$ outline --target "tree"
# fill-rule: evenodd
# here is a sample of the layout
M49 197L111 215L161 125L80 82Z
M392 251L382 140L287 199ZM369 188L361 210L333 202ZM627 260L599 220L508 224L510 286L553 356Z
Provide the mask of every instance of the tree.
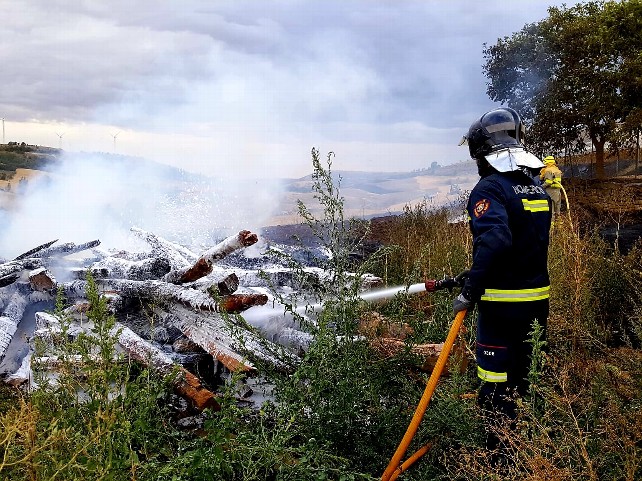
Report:
M528 145L537 153L563 152L576 153L587 150L586 137L590 138L596 153L596 173L599 179L604 177L604 160L605 144L616 139L624 127L632 132L640 126L642 98L642 0L626 0L621 2L591 1L571 7L549 7L547 18L537 23L526 25L521 31L497 41L496 45L484 47L484 72L489 80L487 92L492 100L509 104L521 113L530 130Z
M642 1L630 1L620 5L610 3L605 5L604 14L604 19L606 27L605 41L612 46L612 50L617 53L620 66L618 73L620 78L619 84L624 102L625 112L618 130L620 144L626 147L632 147L638 143L638 136L642 122L642 34Z

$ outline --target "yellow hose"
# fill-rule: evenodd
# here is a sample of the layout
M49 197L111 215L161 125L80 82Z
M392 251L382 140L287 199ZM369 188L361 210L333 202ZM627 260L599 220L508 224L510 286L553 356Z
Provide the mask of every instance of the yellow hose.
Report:
M401 460L414 436L423 417L446 363L462 324L467 311L463 310L458 312L454 320L434 368L428 381L426 387L405 434L382 476L381 481L391 481L395 479L412 464L429 450L430 444L423 446L405 462L400 465Z
M569 221L571 228L572 230L573 228L572 219L571 215L570 206L568 199L567 194L563 186L561 184L560 187L562 191L563 192L567 207L567 210Z
M394 471L388 481L395 481L399 475L406 471L411 465L425 454L432 446L433 442L432 441L423 446L405 461Z

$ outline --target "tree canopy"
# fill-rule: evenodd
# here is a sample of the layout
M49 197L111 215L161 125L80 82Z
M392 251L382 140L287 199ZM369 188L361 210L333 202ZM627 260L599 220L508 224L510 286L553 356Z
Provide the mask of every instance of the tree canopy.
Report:
M511 36L498 39L497 44L484 47L484 73L489 80L487 92L491 99L509 105L519 111L529 128L528 146L537 153L578 153L590 149L589 138L596 150L596 176L604 178L604 152L607 145L625 146L635 141L642 121L642 0L625 0L621 1L590 1L570 7L550 7L548 17L537 23L529 24Z

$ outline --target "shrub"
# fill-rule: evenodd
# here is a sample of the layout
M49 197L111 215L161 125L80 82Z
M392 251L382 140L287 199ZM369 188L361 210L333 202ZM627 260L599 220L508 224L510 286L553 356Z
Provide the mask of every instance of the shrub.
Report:
M151 372L140 369L115 352L114 319L107 311L105 298L100 297L92 277L88 276L87 294L90 304L88 319L93 325L91 334L81 334L74 342L67 339L68 320L63 311L63 301L59 294L55 314L61 321L63 333L55 339L55 352L61 363L55 379L45 378L42 372L36 372L37 388L20 396L17 406L4 412L0 419L5 434L0 441L0 450L3 456L0 473L4 479L133 479L143 475L145 464L151 460L169 458L177 434L165 424L169 414L161 402L167 391L164 383Z
M324 216L317 220L303 204L299 211L330 255L323 267L331 273L331 283L311 283L300 265L291 261L315 299L325 301L316 319L301 324L314 338L310 346L289 372L262 371L274 385L274 398L257 409L241 408L236 399L236 374L221 392L221 411L204 413L205 426L197 432L180 431L172 424L172 414L167 408L168 385L154 374L128 362L112 363L114 352L113 322L90 277L90 318L94 325L93 334L69 343L63 336L55 342L63 361L57 385L42 384L32 393L0 393L0 457L0 477L13 479L270 480L378 480L403 435L427 380L410 351L411 343L443 341L452 320L451 299L455 293L400 295L381 305L365 304L359 297L359 285L350 271L377 273L391 286L403 286L460 272L470 264L471 244L466 225L449 223L449 211L429 209L426 203L406 208L402 215L389 219L383 232L372 233L367 225L343 218L343 200L331 174L332 153L324 167L316 150L312 150L314 188ZM441 380L409 451L431 442L430 451L402 477L407 480L494 479L544 480L642 479L642 353L636 347L640 339L642 311L640 245L624 256L609 248L592 230L565 219L551 237L549 268L551 276L551 309L546 336L534 325L531 341L538 353L531 366L529 395L520 404L517 429L498 431L508 447L509 463L502 468L490 463L491 455L483 449L482 419L474 398L477 383L474 364ZM414 329L403 352L384 358L358 330L360 318L374 309L393 323L409 323ZM351 254L363 239L377 237L385 246L356 268ZM294 317L304 322L296 309L309 298L281 299ZM474 312L466 320L468 346L474 343ZM71 360L76 353L83 358L82 372ZM67 326L60 301L56 313Z

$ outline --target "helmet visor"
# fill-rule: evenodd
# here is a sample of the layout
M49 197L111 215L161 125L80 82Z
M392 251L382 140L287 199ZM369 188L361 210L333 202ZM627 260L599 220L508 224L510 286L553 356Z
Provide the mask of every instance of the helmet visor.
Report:
M506 172L518 170L520 167L535 168L542 168L544 165L541 160L534 155L519 147L517 148L509 148L500 150L486 155L485 157L489 164L499 172Z

